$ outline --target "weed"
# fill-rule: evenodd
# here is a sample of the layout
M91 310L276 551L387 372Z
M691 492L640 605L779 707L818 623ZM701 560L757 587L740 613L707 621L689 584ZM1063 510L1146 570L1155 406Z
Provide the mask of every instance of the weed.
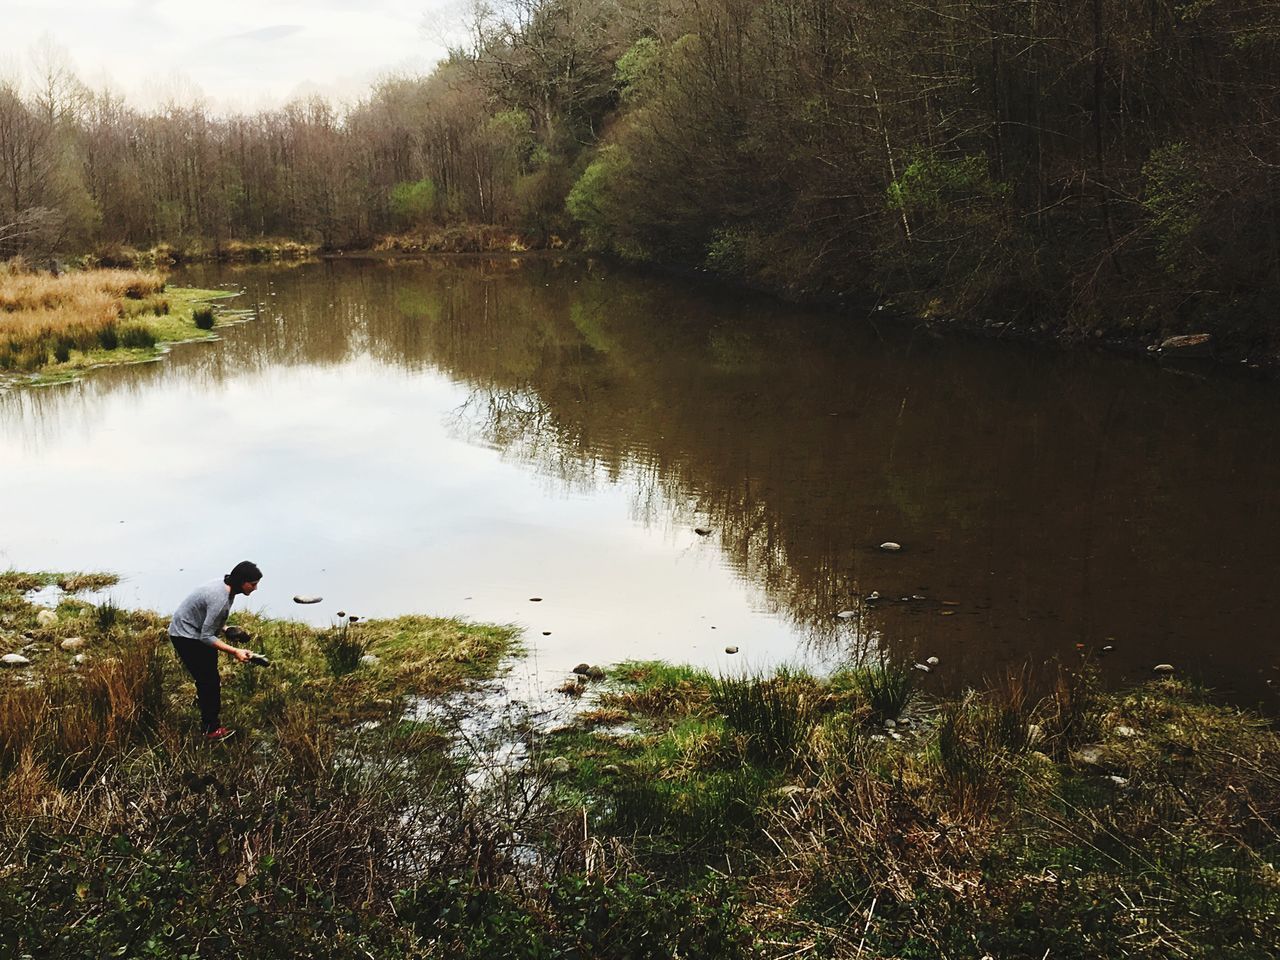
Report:
M196 307L193 313L193 319L196 326L202 330L211 330L214 326L214 312L212 307L204 306Z

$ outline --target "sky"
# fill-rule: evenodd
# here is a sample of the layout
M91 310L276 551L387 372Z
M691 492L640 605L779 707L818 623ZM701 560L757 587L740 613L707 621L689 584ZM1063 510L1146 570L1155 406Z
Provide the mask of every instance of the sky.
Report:
M186 103L198 98L215 110L252 110L277 106L316 92L338 102L360 98L378 77L390 73L426 73L464 33L469 0L217 0L203 3L133 0L0 0L4 39L0 49L0 76L27 79L39 50L52 48L91 88L111 87L140 108L152 108L173 100Z

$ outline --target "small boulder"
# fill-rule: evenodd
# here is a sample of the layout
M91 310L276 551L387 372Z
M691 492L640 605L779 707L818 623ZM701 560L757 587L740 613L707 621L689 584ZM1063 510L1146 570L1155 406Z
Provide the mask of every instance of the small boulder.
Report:
M902 548L901 544L891 541L887 541L879 544L879 549L886 552L899 552Z
M56 624L59 618L56 612L47 609L43 609L37 612L36 618L37 624L42 628L47 628Z
M59 645L62 650L67 651L75 651L85 646L87 642L84 638L78 637L63 639Z
M1161 663L1156 665L1152 668L1154 673L1158 675L1170 675L1174 673L1175 669L1173 665L1166 663Z
M5 667L14 668L22 668L30 665L31 661L27 658L19 654L10 653L0 657L0 661Z

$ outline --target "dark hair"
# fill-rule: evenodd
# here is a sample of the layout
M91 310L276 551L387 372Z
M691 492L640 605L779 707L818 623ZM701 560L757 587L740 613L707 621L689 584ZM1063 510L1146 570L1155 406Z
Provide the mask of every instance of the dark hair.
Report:
M245 560L238 563L229 574L224 577L224 583L237 591L247 582L258 582L262 577L262 572L253 562Z

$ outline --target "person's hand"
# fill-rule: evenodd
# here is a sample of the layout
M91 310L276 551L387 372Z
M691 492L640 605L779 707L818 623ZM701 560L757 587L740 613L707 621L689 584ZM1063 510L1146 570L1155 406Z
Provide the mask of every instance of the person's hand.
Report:
M242 648L233 649L233 655L238 662L245 663L251 659L253 652L250 650Z

